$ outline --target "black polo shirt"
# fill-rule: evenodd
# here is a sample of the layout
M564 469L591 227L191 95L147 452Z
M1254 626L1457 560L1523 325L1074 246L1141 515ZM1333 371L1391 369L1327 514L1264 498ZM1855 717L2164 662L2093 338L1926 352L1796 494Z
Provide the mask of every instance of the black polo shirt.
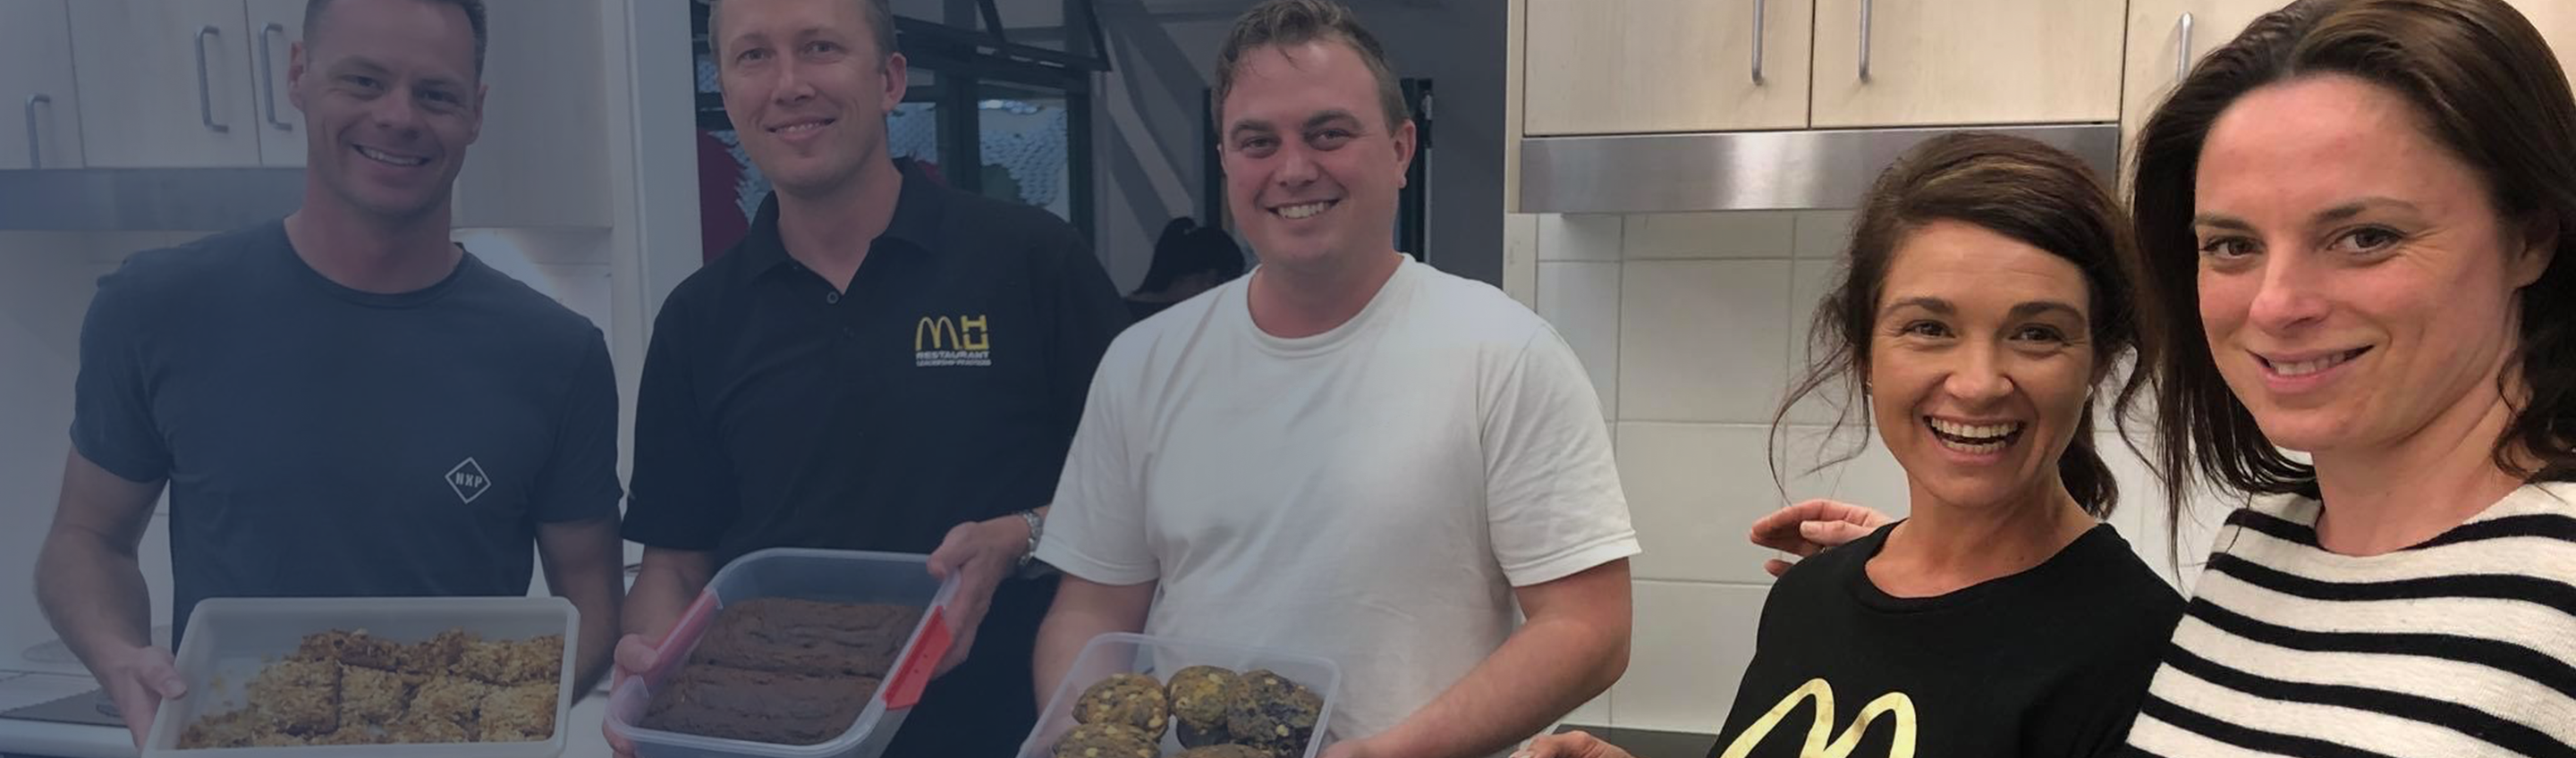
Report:
M633 470L624 535L647 546L713 552L720 565L754 549L788 546L929 553L955 525L1045 505L1051 498L1096 365L1112 338L1129 320L1123 301L1074 229L1045 211L947 189L907 169L893 218L843 292L787 255L779 235L776 197L765 200L743 241L676 287L657 316L639 392ZM934 683L895 744L959 755L1009 754L1035 718L1027 659L1053 583L1006 581L965 666Z

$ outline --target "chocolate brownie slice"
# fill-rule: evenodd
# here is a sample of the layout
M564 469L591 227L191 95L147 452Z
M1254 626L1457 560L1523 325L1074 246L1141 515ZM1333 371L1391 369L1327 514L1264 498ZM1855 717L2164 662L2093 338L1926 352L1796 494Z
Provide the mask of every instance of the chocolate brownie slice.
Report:
M690 665L655 695L640 726L648 729L786 745L810 745L825 742L847 731L865 708L879 681L869 677L826 677Z
M816 675L829 674L884 678L923 613L923 609L892 605L831 603L767 597L726 605L692 653L693 662L739 669Z

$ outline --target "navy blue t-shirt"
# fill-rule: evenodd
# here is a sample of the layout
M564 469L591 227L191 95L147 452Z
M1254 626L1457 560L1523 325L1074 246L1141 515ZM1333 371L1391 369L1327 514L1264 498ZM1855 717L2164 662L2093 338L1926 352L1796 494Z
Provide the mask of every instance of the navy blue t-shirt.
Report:
M101 280L83 327L72 442L83 456L128 481L169 480L169 521L175 578L173 616L181 625L198 600L214 597L525 595L531 586L535 525L617 515L617 393L602 333L586 319L467 254L448 278L423 290L387 296L348 289L321 276L296 255L280 221L138 254Z

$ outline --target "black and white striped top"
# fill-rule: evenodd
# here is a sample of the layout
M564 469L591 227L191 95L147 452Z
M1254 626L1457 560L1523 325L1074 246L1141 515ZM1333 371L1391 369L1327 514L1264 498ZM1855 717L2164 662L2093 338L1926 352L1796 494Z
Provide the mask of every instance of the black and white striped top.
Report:
M2476 756L2576 756L2576 484L2524 486L2465 524L2416 547L2371 557L2342 556L2320 549L2314 528L2320 504L2306 498L2272 498L2229 517L2129 736L2132 753L2175 758L2217 756L2305 756L2421 758Z

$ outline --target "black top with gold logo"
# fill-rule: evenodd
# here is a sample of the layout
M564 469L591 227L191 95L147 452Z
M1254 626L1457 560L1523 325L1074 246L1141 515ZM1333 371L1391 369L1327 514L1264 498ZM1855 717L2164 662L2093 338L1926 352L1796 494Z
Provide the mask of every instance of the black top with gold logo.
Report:
M779 239L776 198L766 199L744 241L675 288L657 317L638 398L633 472L624 536L647 546L713 552L721 563L756 549L789 546L929 553L953 526L1044 505L1050 500L1100 356L1129 318L1122 299L1074 229L1045 211L947 189L908 169L892 220L844 292L790 258ZM1012 580L997 595L968 664L935 683L900 732L896 747L943 755L1008 754L1035 717L990 704L1029 701L1028 652L1053 584Z

